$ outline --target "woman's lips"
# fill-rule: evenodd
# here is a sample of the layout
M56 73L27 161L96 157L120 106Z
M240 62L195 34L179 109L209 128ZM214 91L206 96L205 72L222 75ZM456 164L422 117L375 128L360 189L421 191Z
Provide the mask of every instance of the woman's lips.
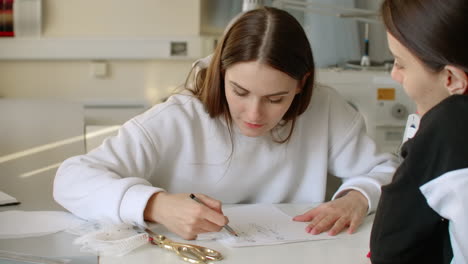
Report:
M246 126L250 128L257 129L263 127L263 124L255 124L247 122L245 122Z

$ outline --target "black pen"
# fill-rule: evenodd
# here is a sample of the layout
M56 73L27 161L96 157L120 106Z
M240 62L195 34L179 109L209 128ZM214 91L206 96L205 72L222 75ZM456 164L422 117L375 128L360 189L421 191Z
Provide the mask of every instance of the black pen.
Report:
M238 237L238 235L230 226L226 224L226 225L223 226L229 233L237 237ZM190 193L190 198L199 203L205 205L201 200L200 200L192 193L191 195Z

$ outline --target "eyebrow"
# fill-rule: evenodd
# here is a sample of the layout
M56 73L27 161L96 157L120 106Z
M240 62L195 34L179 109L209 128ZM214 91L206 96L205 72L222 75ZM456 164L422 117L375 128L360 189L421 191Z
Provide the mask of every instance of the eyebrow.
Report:
M266 97L277 96L289 94L289 91L283 91L279 92L271 94L265 95ZM238 88L242 89L246 91L250 91L246 89L237 83L233 81L229 81L230 83Z
M401 57L398 56L394 54L394 53L389 47L389 50L393 57L399 60L402 60Z

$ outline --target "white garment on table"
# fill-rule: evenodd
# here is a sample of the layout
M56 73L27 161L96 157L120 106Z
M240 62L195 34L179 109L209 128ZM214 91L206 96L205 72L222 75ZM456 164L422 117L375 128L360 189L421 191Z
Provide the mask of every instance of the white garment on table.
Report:
M232 147L226 123L220 118L211 119L199 100L187 95L173 95L167 101L128 121L121 128L118 135L105 140L101 146L87 154L70 158L60 166L54 184L54 196L57 202L81 218L117 223L126 223L144 225L143 214L148 199L156 192L163 190L173 193L204 193L225 203L318 203L324 201L328 172L344 180L335 197L344 190L355 189L366 195L369 202L369 212L374 211L380 196L380 186L389 183L396 166L392 155L378 153L374 141L366 135L363 118L333 89L317 85L314 89L311 102L307 110L298 117L293 135L288 143L279 144L272 141L270 134L255 138L243 136L234 126ZM283 134L289 131L283 128Z

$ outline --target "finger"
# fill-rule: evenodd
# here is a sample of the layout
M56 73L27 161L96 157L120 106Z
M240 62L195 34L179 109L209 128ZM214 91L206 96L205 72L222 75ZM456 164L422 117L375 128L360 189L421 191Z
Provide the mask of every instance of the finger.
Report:
M197 198L202 201L205 205L213 210L217 211L217 212L222 214L222 203L218 200L212 198L206 195L202 194L196 194Z
M326 215L324 214L319 215L315 216L311 222L306 228L306 232L309 233L313 234L312 231L315 227L322 219L326 217Z
M204 221L200 221L192 225L188 225L182 226L173 230L172 231L169 227L169 230L174 232L183 238L187 240L189 240L196 239L199 234L209 232L217 232L213 230L212 231L212 227L217 225L215 225L205 220Z
M318 210L313 209L308 211L303 214L293 217L293 221L306 222L308 222L315 218L316 216L319 212Z
M346 218L339 218L334 224L330 230L329 230L328 234L332 236L336 236L335 235L340 233L348 224L348 220L347 222Z
M314 223L314 227L312 229L309 233L314 234L314 235L319 234L330 229L336 220L336 218L332 216L329 215L324 217L321 220L316 223Z
M201 233L201 230L196 229L191 227L183 228L178 228L170 227L168 229L184 239L189 240L197 239L196 238L198 233Z
M199 225L197 225L198 230L199 228L201 232L219 232L223 227L224 226L220 226L209 221L205 220L206 221L202 221Z
M196 216L196 219L203 220L201 221L206 220L212 223L218 225L216 226L221 227L227 224L228 220L224 215L202 204L197 204L197 206L195 206L193 210L195 210L192 214Z
M181 237L186 240L195 240L197 238L197 234L189 233L180 233L182 234L177 234Z
M350 234L353 234L362 223L364 221L364 217L355 217L351 222L347 232Z

